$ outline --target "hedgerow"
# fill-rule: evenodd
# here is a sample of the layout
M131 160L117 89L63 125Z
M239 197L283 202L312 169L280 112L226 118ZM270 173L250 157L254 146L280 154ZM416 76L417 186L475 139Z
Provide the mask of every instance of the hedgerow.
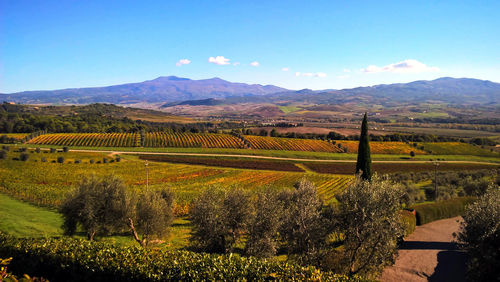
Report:
M473 202L477 199L474 197L460 197L434 203L423 204L414 206L416 213L417 226L441 219L449 218L461 215L465 211L465 207Z
M90 242L85 240L69 238L33 239L18 239L0 232L0 257L14 257L9 269L14 273L29 273L33 275L44 277L52 281L152 281L185 280L235 281L244 280L289 280L296 281L300 280L331 281L362 281L357 277L351 278L329 272L325 272L313 267L303 267L291 263L272 260L262 260L251 257L243 257L234 254L224 255L209 254L175 250L151 249L135 247L120 247L100 242Z

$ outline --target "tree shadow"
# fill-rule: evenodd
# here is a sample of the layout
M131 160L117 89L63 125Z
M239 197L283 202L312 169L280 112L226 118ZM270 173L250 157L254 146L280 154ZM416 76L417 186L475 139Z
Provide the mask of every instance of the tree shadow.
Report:
M451 242L444 242L424 241L403 241L398 249L403 250L456 250L458 249L456 244Z
M465 277L466 273L466 265L467 255L465 252L457 250L453 250L451 251L442 251L438 253L438 263L435 269L433 274L429 277L429 281L452 281L457 282L466 281Z

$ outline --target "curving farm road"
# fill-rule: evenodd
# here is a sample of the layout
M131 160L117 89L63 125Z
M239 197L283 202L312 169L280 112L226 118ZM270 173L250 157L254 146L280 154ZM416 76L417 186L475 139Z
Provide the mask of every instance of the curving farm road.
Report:
M417 226L415 232L409 236L401 246L399 250L399 255L394 265L386 268L381 275L380 280L389 282L410 281L452 281L456 282L465 281L465 270L466 254L462 251L457 249L456 245L453 241L453 233L458 231L460 223L461 217L456 217L435 221L421 226Z

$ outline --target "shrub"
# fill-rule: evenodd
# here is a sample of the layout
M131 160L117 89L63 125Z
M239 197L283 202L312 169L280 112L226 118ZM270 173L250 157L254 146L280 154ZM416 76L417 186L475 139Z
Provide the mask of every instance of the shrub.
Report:
M7 152L3 150L0 150L0 159L6 159L7 157Z
M107 158L103 158L102 163L108 163L108 159Z
M66 238L62 239L47 239L41 238L19 239L0 233L0 256L9 257L15 257L9 266L11 272L26 273L31 273L42 276L52 281L241 281L245 280L252 281L276 280L283 281L363 281L358 278L353 278L321 271L313 267L302 267L290 262L281 262L273 260L260 260L252 257L246 258L235 254L227 255L214 255L178 250L152 249L146 249L138 247L118 247L109 243L91 242L79 239Z
M61 156L60 155L57 159L57 162L62 164L63 163L65 162L65 158Z
M63 152L65 152L65 153L69 151L69 148L66 146L63 147Z
M81 162L81 160L79 159L75 159L74 162L76 164L80 164Z
M40 153L41 151L41 150L38 146L35 150L36 153Z
M410 151L410 155L411 157L415 157L415 152L414 151Z
M10 151L10 147L5 145L3 145L2 148L2 150L7 151L7 152Z
M474 202L477 199L473 197L461 197L437 202L418 205L412 207L416 210L416 215L417 225L422 225L434 221L441 219L449 218L461 215L464 211L466 206Z
M115 159L116 162L120 162L121 161L121 157L118 155Z
M415 231L416 225L416 218L415 211L403 210L401 212L401 219L403 223L403 227L405 231L405 236L407 236L411 234Z
M22 161L27 161L29 158L29 154L25 153L21 153L19 159Z
M489 191L482 196L473 204L469 205L463 215L464 220L461 224L461 228L457 238L469 255L467 275L468 280L473 281L494 281L498 279L498 269L500 262L500 189L492 187Z
M57 150L54 148L50 148L50 153L55 153Z
M18 151L21 152L26 152L27 150L27 148L23 147L21 147L21 149L20 147Z
M41 162L47 162L47 158L46 157L42 157L41 160Z
M96 163L95 162L95 160L94 159L90 159L89 163L92 164Z

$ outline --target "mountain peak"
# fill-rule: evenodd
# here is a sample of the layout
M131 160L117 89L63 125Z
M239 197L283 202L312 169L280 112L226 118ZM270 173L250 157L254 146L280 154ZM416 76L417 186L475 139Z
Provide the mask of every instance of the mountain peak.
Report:
M175 76L161 76L151 81L187 81L192 80L188 78L184 78Z

